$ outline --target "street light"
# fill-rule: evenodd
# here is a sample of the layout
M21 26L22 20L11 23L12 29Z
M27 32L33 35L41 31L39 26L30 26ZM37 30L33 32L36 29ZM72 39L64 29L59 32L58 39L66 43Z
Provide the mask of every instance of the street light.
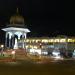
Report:
M1 51L1 55L3 55L3 51L4 45L1 45L2 50Z

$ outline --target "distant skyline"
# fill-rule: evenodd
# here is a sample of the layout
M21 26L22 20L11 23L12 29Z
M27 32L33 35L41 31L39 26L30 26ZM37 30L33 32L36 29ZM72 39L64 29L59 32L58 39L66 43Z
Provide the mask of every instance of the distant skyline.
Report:
M33 37L49 36L49 37L58 35L62 35L75 36L75 28L73 26L73 22L71 20L73 19L71 19L74 12L72 14L72 3L70 2L69 1L66 5L65 2L62 0L48 0L50 1L46 0L0 0L0 29L4 27L5 27L6 24L9 23L9 20L12 15L16 14L16 10L17 6L19 8L19 12L24 18L26 22L27 26L31 31L32 32L28 34L28 36ZM4 34L1 33L5 33L4 32L0 30L0 38L3 38Z

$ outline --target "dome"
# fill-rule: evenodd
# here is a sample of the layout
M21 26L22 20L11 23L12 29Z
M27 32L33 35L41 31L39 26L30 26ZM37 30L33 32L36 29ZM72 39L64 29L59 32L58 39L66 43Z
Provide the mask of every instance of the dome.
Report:
M24 18L22 16L18 15L13 15L15 16L11 16L10 20L10 24L24 24Z
M20 15L18 11L18 7L17 10L16 14L10 17L10 24L6 26L11 27L25 27L24 20L23 16Z

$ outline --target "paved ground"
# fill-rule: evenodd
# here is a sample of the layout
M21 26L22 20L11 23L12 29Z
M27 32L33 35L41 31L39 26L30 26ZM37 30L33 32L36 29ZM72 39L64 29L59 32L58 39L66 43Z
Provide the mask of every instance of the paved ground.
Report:
M24 61L20 62L18 61L14 63L15 62L11 63L7 63L3 64L5 63L0 63L0 75L75 75L75 61L73 60L66 60L64 61L53 62L47 63L40 64L42 63L39 64L28 61Z

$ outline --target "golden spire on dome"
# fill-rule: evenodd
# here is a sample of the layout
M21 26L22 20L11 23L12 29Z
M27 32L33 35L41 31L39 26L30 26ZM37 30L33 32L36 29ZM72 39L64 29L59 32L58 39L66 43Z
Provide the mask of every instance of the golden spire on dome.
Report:
M11 16L10 20L10 24L24 24L24 19L19 13L19 9L17 7L16 12L16 14L12 16Z

